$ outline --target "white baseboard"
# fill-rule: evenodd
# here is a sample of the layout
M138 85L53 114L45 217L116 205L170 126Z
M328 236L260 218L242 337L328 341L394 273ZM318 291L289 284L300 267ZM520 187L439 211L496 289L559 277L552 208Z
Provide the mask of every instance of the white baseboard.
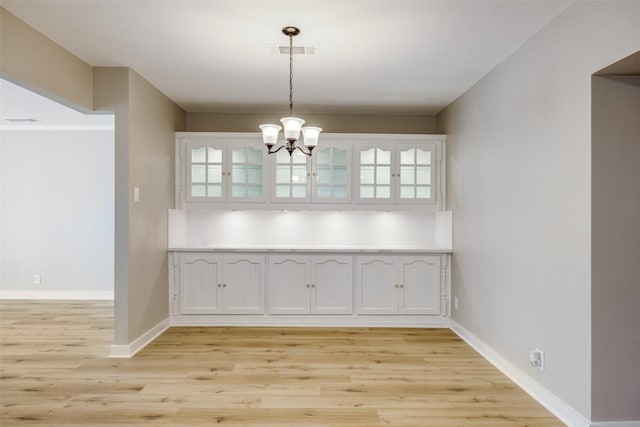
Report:
M109 300L114 301L114 291L31 291L9 290L0 290L0 299L15 300L19 299L30 300Z
M131 343L127 345L112 345L109 357L112 358L131 358L170 327L170 323L169 318L166 318L153 327Z
M450 328L449 318L444 317L414 316L387 316L325 315L179 315L171 318L171 326L210 326L214 327L233 326L258 327L264 326L269 327L372 327L405 328Z
M593 422L591 423L591 427L640 427L640 420L635 420L637 421L620 421L598 422Z
M531 396L566 424L571 427L589 427L596 426L579 413L572 407L534 380L523 371L508 361L493 349L470 332L453 320L451 320L451 329L461 338L478 352L504 374ZM629 425L619 426L611 424L598 424L597 427L638 427L635 425Z

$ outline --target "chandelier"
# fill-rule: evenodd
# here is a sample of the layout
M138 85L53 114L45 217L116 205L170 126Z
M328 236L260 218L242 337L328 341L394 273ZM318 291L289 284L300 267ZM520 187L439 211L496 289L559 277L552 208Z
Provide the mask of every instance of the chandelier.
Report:
M318 127L301 127L305 122L302 118L293 117L293 37L300 34L300 30L292 26L282 27L282 33L289 37L289 116L281 119L282 126L273 124L263 124L258 127L262 130L263 141L268 150L269 155L277 152L284 148L288 151L290 156L297 149L306 155L311 156L312 150L317 146L319 135L322 129ZM272 149L277 143L279 132L284 126L284 136L286 143L275 150ZM300 136L301 131L303 135L303 143L307 150L296 144Z

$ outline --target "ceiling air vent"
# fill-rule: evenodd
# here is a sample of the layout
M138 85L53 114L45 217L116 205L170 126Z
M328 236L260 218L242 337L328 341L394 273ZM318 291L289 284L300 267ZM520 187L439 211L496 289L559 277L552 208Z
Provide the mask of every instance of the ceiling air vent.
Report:
M315 55L317 52L317 48L312 46L293 46L293 54L311 55ZM270 49L272 54L278 54L289 55L289 46L275 46Z
M38 122L38 120L33 118L27 117L19 117L15 118L5 118L4 120L9 122L16 123L34 123Z

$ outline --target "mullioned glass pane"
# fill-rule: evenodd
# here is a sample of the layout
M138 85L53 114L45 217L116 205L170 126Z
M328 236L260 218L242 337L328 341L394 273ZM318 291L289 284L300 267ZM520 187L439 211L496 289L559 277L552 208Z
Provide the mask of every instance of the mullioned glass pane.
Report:
M218 184L214 185L208 185L207 188L207 193L208 197L222 197L222 186Z
M404 199L413 199L414 197L414 186L401 186L400 189L400 197Z
M361 173L360 178L360 183L363 184L374 184L374 173L375 169L374 166L362 166L360 170Z
M336 185L343 185L347 183L347 167L345 166L334 166L333 173L333 184Z
M239 183L245 183L246 181L246 177L247 173L245 165L232 165L232 183L236 184Z
M374 198L374 186L361 186L360 189L360 198Z
M365 164L369 165L371 164L375 164L375 149L373 148L368 150L362 151L360 153L360 163L361 165Z
M232 186L232 197L246 197L246 189L245 185L237 184L236 184Z
M240 148L242 149L233 149L232 152L232 163L246 163L247 161L247 156L245 148Z
M427 166L420 166L416 168L416 183L418 184L427 185L431 184L431 168Z
M191 188L191 196L194 197L205 197L206 195L206 189L205 185L192 185Z
M430 165L431 163L431 151L424 150L420 149L417 149L417 161L416 163L420 165Z
M376 198L381 198L386 199L390 198L390 186L377 186L376 189Z
M208 163L222 163L222 150L213 148L212 147L208 147Z
M376 170L376 183L379 184L390 184L390 179L391 175L390 168L389 166L379 166Z
M384 150L380 149L377 149L377 157L376 162L377 164L386 165L392 163L390 162L391 156L391 152L389 151Z
M206 170L205 165L192 165L191 168L191 182L194 183L205 183L206 181Z
M289 183L291 179L290 170L290 166L286 165L278 165L276 168L276 183Z
M276 197L281 198L286 198L290 197L290 186L288 185L276 185Z
M222 181L222 166L220 165L209 165L208 167L208 171L207 182L210 183L221 183Z
M416 198L423 199L427 199L431 198L431 187L429 186L420 186L416 187Z
M205 147L201 147L199 148L195 148L191 149L191 159L192 163L205 163L206 161L206 149Z
M401 164L405 165L408 164L414 164L415 162L415 149L412 148L412 149L401 151Z
M415 171L413 166L402 166L401 169L401 174L400 181L401 185L405 184L403 185L415 184Z
M334 148L333 151L333 163L335 164L342 165L347 163L347 150L343 150Z

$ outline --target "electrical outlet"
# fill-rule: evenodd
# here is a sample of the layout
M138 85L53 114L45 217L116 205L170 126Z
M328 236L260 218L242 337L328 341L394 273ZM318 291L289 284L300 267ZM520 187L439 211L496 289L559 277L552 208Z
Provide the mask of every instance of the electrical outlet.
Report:
M530 350L529 361L530 365L536 368L541 371L544 371L544 353L541 349Z
M41 276L38 272L37 274L34 274L34 284L39 285L41 284Z
M458 310L459 308L459 300L457 296L454 296L453 299L453 305L455 310Z

